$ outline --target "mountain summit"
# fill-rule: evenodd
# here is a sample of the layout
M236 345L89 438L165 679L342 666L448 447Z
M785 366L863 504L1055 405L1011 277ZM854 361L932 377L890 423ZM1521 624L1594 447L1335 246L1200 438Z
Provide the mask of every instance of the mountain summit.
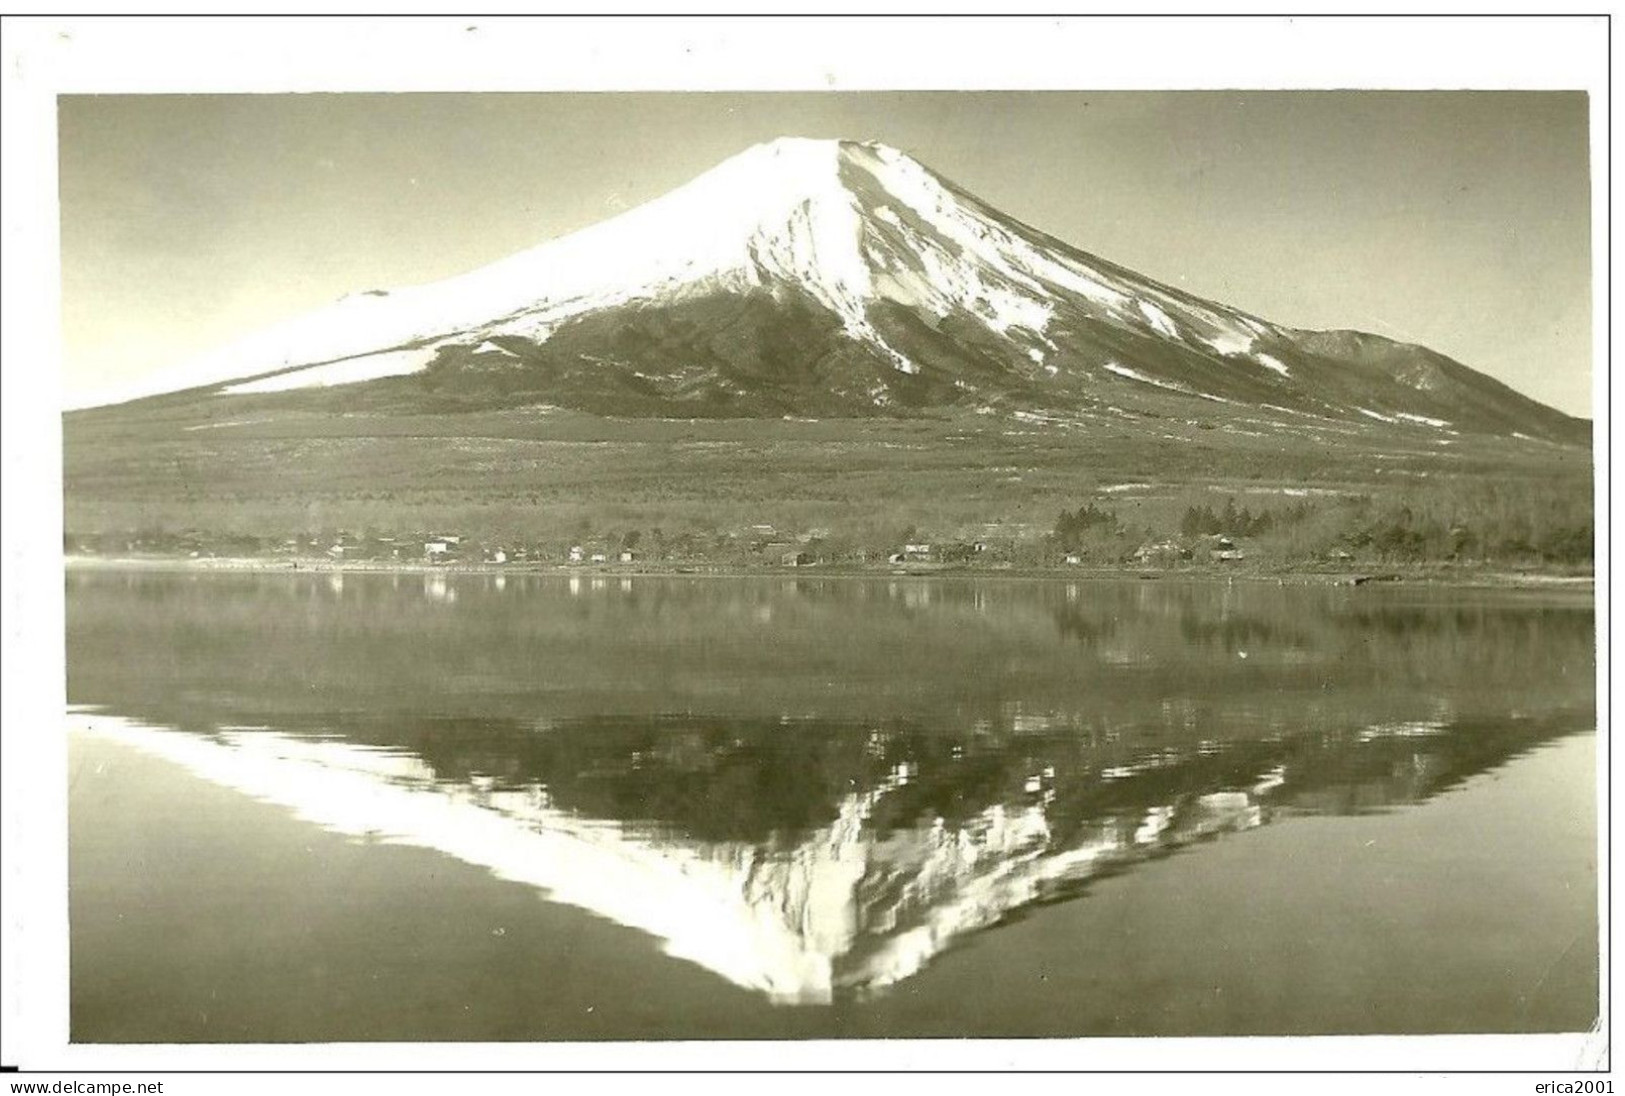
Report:
M233 344L128 397L173 393L254 396L319 388L325 400L383 410L461 409L546 404L607 414L676 416L895 415L942 407L1058 414L1146 406L1250 405L1272 413L1432 431L1472 431L1580 441L1589 428L1433 351L1354 331L1297 331L1184 293L1068 246L993 209L902 152L883 144L785 138L752 147L669 193L607 221L444 282L396 290L368 290Z

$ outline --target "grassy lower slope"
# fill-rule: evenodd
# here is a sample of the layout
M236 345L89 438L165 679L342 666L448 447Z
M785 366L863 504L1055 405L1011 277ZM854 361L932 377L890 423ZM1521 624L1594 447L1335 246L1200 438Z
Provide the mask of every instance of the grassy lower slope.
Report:
M158 402L69 414L65 421L66 517L70 535L186 530L269 539L344 531L452 530L489 541L527 541L555 551L584 539L617 541L633 530L684 543L687 553L718 553L755 526L772 526L777 537L817 530L848 548L887 549L907 534L939 541L995 538L1038 551L1060 512L1094 504L1109 510L1115 522L1077 549L1098 560L1119 559L1147 540L1179 533L1184 515L1204 504L1218 512L1230 499L1254 512L1294 510L1276 529L1280 558L1311 558L1342 549L1385 515L1473 534L1469 545L1455 535L1452 551L1527 541L1531 560L1543 556L1539 539L1557 525L1569 530L1568 556L1582 527L1588 556L1591 519L1591 449L1374 422L1371 427L1160 394L1125 381L1122 397L1091 411L1060 414L954 411L908 419L613 419L538 407L453 414L329 413L261 396ZM1426 559L1441 550L1435 545L1406 549Z

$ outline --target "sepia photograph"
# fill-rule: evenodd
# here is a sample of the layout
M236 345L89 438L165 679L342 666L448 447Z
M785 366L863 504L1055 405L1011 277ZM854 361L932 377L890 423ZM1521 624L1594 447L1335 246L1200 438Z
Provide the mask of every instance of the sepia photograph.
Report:
M215 1046L576 1046L605 1069L618 1045L755 1044L760 1069L885 1064L863 1050L930 1040L913 1063L1026 1040L999 1067L1091 1068L1090 1047L1307 1046L1304 1037L1503 1037L1548 1070L1607 1069L1605 652L1598 649L1598 485L1606 485L1599 198L1606 105L1589 82L1126 82L1066 71L1023 85L930 69L896 83L49 88L49 512L7 511L59 616L11 616L7 691L56 707L55 727L5 720L52 809L7 815L8 852L48 845L50 867L9 876L40 883L60 920L57 1017L78 1060L164 1067ZM357 20L495 62L555 22ZM1301 32L1276 20L1166 23L1185 37ZM796 24L696 21L697 51L733 49L722 30L782 35ZM922 21L918 30L1047 34L1045 21ZM1606 41L1606 21L1530 21ZM1180 1058L1267 1071L1286 1058ZM1379 1062L1349 1048L1325 1063L1356 1070Z

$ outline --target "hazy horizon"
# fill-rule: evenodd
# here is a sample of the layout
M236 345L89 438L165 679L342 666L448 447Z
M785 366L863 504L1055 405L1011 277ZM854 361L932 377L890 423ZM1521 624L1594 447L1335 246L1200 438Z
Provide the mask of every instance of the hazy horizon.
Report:
M754 143L785 135L882 141L901 148L1003 211L1078 248L1185 290L1294 328L1352 327L1427 345L1570 414L1591 414L1591 280L1587 97L1579 92L1286 92L844 93L826 92L65 96L59 100L65 390L73 400L150 376L244 333L358 290L437 281L600 221L677 186Z

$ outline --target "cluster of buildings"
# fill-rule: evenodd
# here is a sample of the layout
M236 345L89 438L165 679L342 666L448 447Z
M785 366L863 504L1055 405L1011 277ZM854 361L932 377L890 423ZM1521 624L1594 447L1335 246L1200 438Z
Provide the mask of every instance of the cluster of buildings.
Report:
M794 536L782 536L770 524L756 524L748 530L750 551L767 562L789 567L811 566L820 560L820 547L830 536L829 529L815 528Z
M1185 562L1203 561L1220 563L1239 562L1246 559L1246 554L1231 537L1219 533L1202 536L1195 544L1172 539L1150 542L1140 546L1133 554L1133 560L1140 565L1166 567ZM1068 563L1074 562L1072 557L1068 557Z
M635 534L571 543L486 539L464 533L428 530L393 533L340 531L276 538L208 536L198 532L65 538L69 554L123 551L200 556L284 556L296 567L301 560L324 558L335 562L464 565L541 564L575 566L610 566L643 563L646 555ZM1007 524L968 528L941 541L914 536L889 546L863 545L832 537L830 529L812 528L796 532L781 531L768 523L705 535L689 533L656 541L648 558L674 562L709 560L793 569L825 564L956 565L980 562L991 566L1052 561L1040 535ZM1193 559L1192 549L1174 541L1143 545L1133 556L1141 565ZM1243 559L1241 551L1226 537L1209 537L1202 559ZM1081 563L1080 553L1066 555L1066 563Z
M288 554L310 554L319 551L334 560L420 562L439 565L462 563L507 564L556 560L558 555L534 544L480 543L457 533L419 532L400 535L360 535L341 531L330 538L304 540L293 537L283 542L281 551ZM568 549L566 556L569 563L634 563L639 555L630 547L616 550L576 545Z
M318 551L335 561L390 561L444 564L463 562L505 563L544 558L544 554L535 547L475 544L460 534L421 532L396 535L360 535L341 530L331 537L305 540L290 537L281 544L280 552L297 555Z
M576 564L590 563L595 564L609 563L613 555L604 549L586 549L579 545L574 545L568 550L567 557L569 563ZM623 548L613 554L615 562L629 564L638 561L635 549Z

